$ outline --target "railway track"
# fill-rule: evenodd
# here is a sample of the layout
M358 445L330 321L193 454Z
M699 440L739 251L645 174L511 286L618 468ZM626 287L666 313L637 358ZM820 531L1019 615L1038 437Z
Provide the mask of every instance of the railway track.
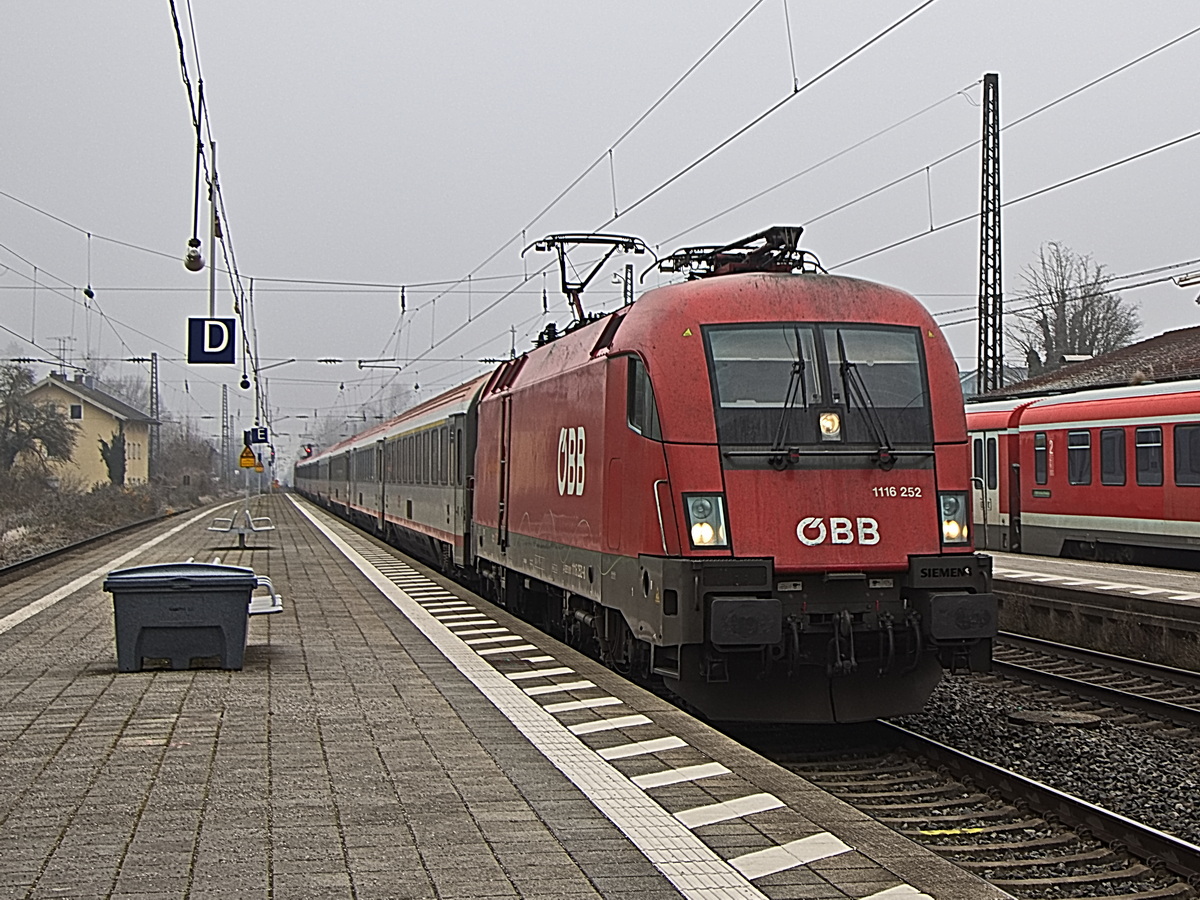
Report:
M993 673L998 676L1095 701L1106 706L1124 709L1153 719L1164 720L1200 731L1200 673L1188 671L1038 639L1004 633L999 637L994 650Z
M879 724L829 733L836 746L796 748L804 741L795 729L749 729L734 735L773 760L889 826L1019 898L1061 900L1104 897L1137 900L1196 897L1200 879L1200 848L895 725Z

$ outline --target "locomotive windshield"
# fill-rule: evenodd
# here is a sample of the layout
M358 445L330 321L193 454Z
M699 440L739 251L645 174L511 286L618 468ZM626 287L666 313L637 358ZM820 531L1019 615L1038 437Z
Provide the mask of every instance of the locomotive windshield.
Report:
M773 323L710 326L703 327L712 379L718 439L722 447L767 448L818 446L832 450L828 429L822 432L821 417L835 411L840 418L839 447L865 446L874 451L885 445L929 448L933 443L927 379L919 329L913 327L833 323Z

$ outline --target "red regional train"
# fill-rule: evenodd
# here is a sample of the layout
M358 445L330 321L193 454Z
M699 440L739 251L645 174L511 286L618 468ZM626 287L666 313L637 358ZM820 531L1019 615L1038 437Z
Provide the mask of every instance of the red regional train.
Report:
M973 454L973 516L977 545L995 550L1129 563L1200 568L1200 380L1184 380L1081 390L1065 394L978 401L966 405Z
M974 552L969 526L970 460L957 368L942 334L916 298L890 287L824 273L808 251L798 250L799 227L774 228L725 247L688 248L659 263L666 271L687 271L689 280L660 287L607 315L582 317L576 284L568 291L578 318L563 334L544 333L537 347L488 373L296 465L298 491L470 582L490 598L637 680L655 680L709 719L811 723L860 721L918 711L947 668L987 670L997 623L989 557Z

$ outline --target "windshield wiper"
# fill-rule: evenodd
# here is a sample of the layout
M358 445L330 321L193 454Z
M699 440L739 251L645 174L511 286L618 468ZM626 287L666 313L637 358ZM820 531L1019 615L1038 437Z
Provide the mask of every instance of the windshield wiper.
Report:
M840 328L837 332L837 343L840 359L840 372L848 410L852 405L851 400L856 400L878 445L877 463L882 470L887 471L895 465L896 459L892 445L856 364L848 359L845 348L842 333Z
M793 327L796 345L796 358L792 361L791 369L774 441L771 448L774 451L780 451L785 449L790 427L790 413L799 398L803 408L807 408L807 390L805 374L806 370L798 327Z

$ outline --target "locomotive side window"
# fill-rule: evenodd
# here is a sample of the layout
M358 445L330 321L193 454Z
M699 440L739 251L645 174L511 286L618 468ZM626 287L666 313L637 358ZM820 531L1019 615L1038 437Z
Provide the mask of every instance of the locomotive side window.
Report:
M1035 480L1036 484L1043 485L1047 484L1047 458L1048 454L1047 443L1047 435L1043 432L1037 432L1034 436L1034 460Z
M627 421L632 429L645 437L655 440L661 440L661 428L652 386L644 364L639 357L630 357L628 372Z
M1135 435L1137 478L1138 485L1149 486L1159 486L1163 484L1162 431L1161 427L1137 428Z
M1073 431L1068 433L1068 483L1074 485L1087 485L1091 483L1092 477L1092 468L1090 431Z
M1179 425L1174 427L1175 484L1183 486L1200 486L1200 425Z
M1100 480L1102 485L1126 485L1125 435L1124 428L1107 428L1100 431Z
M998 482L998 452L997 439L990 436L987 441L986 478L987 488L990 490L996 490Z

